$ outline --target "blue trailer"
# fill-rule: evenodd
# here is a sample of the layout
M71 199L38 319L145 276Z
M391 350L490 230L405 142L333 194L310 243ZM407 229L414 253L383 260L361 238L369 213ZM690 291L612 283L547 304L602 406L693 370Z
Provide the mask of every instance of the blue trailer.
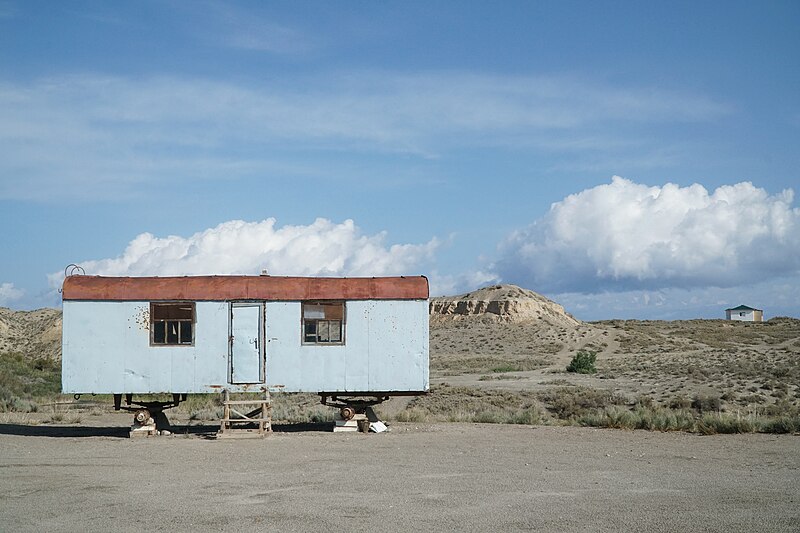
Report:
M115 395L115 407L159 412L193 393L248 392L309 392L318 393L327 404L358 409L394 395L424 394L429 389L428 284L426 277L336 278L253 276L118 277L73 275L66 277L63 284L62 390L69 394L98 393ZM133 402L133 395L171 393L174 400L160 406Z

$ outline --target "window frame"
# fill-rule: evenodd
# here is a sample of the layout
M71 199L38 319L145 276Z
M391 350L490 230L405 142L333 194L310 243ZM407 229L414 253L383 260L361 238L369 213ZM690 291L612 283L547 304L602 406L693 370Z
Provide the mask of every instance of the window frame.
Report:
M195 346L196 324L196 302L190 301L151 301L149 308L150 312L149 327L149 345L152 347L191 347ZM191 307L191 318L156 318L156 308L160 306L174 306ZM182 330L181 323L189 323L191 330L191 337L190 342L181 342L181 334ZM165 328L164 335L164 342L155 342L155 335L156 323L163 323ZM168 327L170 322L178 322L176 332L177 338L177 342L168 342L169 338Z
M345 300L310 300L301 302L300 331L301 345L306 346L342 346L346 344L347 305ZM341 319L331 318L306 318L306 314L305 310L307 305L324 306L341 305ZM339 322L339 341L319 341L319 323L328 323L328 328L332 322ZM309 321L317 324L317 333L314 333L318 340L307 340L306 326Z

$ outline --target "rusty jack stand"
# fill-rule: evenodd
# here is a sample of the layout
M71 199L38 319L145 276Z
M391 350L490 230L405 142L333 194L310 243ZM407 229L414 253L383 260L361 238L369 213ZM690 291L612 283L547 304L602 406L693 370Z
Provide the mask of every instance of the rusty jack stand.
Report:
M115 410L124 410L135 413L129 436L132 438L142 436L153 436L159 434L168 434L170 424L163 410L175 407L182 401L186 400L188 394L173 394L173 400L170 402L134 402L132 399L132 394L125 394L125 406L122 405L122 394L114 394L114 406Z

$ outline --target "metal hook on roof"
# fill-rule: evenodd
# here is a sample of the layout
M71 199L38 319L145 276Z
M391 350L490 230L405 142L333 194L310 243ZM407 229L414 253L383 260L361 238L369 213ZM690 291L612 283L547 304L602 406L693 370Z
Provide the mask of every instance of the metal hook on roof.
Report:
M76 264L69 264L65 269L65 278L73 275L85 275L85 270L80 266Z

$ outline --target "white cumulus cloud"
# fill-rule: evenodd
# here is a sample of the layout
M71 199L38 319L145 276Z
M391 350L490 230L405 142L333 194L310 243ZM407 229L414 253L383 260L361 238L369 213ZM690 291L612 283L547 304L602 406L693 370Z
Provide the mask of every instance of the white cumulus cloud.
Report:
M422 265L431 260L438 246L436 237L423 244L386 244L386 232L364 236L351 219L338 224L320 217L309 225L288 225L277 227L274 217L258 222L230 221L187 237L176 236L158 237L148 233L143 233L134 238L119 257L79 262L87 274L112 276L246 274L255 275L266 269L273 275L328 276L369 276L421 274ZM52 287L59 287L63 279L63 272L48 275Z
M18 300L24 295L24 291L15 287L13 283L4 282L0 284L0 306L4 306L8 304L13 301Z
M773 196L748 182L719 187L711 193L699 184L683 187L669 183L661 187L641 185L615 175L611 182L569 196L553 205L546 215L529 226L510 235L499 247L500 257L495 267L503 279L546 292L591 292L675 287L686 288L705 286L729 287L777 276L800 275L800 209L792 207L794 193L789 189Z

